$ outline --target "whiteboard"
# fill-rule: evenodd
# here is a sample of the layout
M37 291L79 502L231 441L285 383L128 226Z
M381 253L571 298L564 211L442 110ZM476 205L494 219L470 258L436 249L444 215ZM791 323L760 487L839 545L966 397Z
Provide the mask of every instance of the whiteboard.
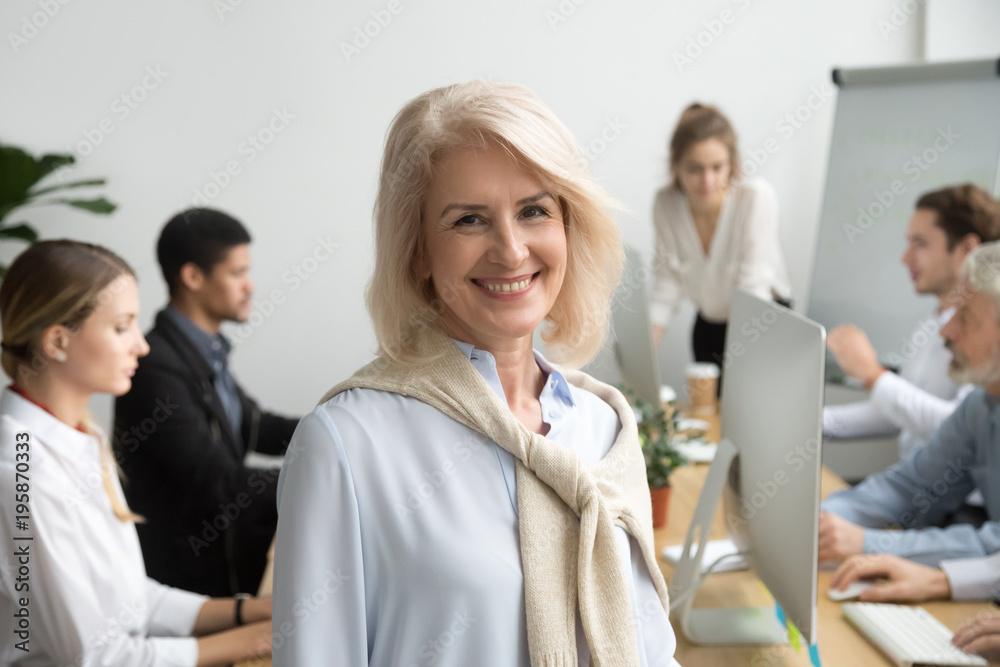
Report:
M829 328L846 323L855 323L868 334L883 363L897 366L913 348L906 343L917 322L934 312L936 298L916 295L901 257L905 249L905 232L916 201L923 192L969 181L997 194L998 163L1000 159L1000 83L997 60L973 62L837 71L833 75L839 87L824 198L807 311L809 317Z

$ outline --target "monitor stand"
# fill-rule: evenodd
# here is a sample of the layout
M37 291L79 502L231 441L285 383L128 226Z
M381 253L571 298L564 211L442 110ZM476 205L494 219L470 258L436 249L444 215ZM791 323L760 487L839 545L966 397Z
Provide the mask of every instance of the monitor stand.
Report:
M731 466L738 453L737 447L728 439L722 439L707 475L672 583L672 594L687 596L676 609L683 633L692 643L709 645L789 643L787 629L779 623L774 607L761 607L692 609L694 590L702 583L701 562L708 541L718 505L726 486ZM698 540L696 553L692 556L690 548Z

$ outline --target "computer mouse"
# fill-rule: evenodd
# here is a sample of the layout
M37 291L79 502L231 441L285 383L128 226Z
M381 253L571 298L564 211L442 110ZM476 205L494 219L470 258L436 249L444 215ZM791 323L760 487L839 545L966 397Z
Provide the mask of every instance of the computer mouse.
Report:
M832 588L828 589L828 597L834 601L842 601L855 599L859 597L862 592L876 585L874 582L860 580L851 583L843 591Z

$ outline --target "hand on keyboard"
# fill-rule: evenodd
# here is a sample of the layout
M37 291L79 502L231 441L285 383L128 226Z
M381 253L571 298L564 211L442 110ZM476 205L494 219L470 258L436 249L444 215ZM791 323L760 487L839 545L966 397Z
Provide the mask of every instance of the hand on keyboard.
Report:
M902 558L886 554L876 555L856 555L846 560L834 574L831 580L831 590L839 590L860 579L871 579L875 578L888 579L887 583L870 588L859 596L860 600L868 602L915 602L938 599L949 599L951 595L950 583L942 570L925 566Z
M963 625L955 634L953 640L954 645L967 652L979 654L991 662L1000 662L1000 612L981 613Z

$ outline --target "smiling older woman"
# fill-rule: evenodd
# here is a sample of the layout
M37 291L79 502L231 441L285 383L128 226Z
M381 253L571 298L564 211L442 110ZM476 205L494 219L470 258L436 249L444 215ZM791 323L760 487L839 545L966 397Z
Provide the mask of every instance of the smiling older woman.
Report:
M513 85L473 82L430 91L407 104L395 119L387 139L375 212L376 266L367 296L382 354L374 362L331 391L297 429L279 483L279 516L275 566L275 665L302 665L338 659L339 664L406 665L672 665L675 641L667 616L667 590L654 555L649 498L633 415L620 393L580 372L557 368L532 349L532 335L545 322L543 336L563 361L580 365L596 352L605 336L611 294L620 272L621 248L609 200L596 185L571 134L531 92Z

